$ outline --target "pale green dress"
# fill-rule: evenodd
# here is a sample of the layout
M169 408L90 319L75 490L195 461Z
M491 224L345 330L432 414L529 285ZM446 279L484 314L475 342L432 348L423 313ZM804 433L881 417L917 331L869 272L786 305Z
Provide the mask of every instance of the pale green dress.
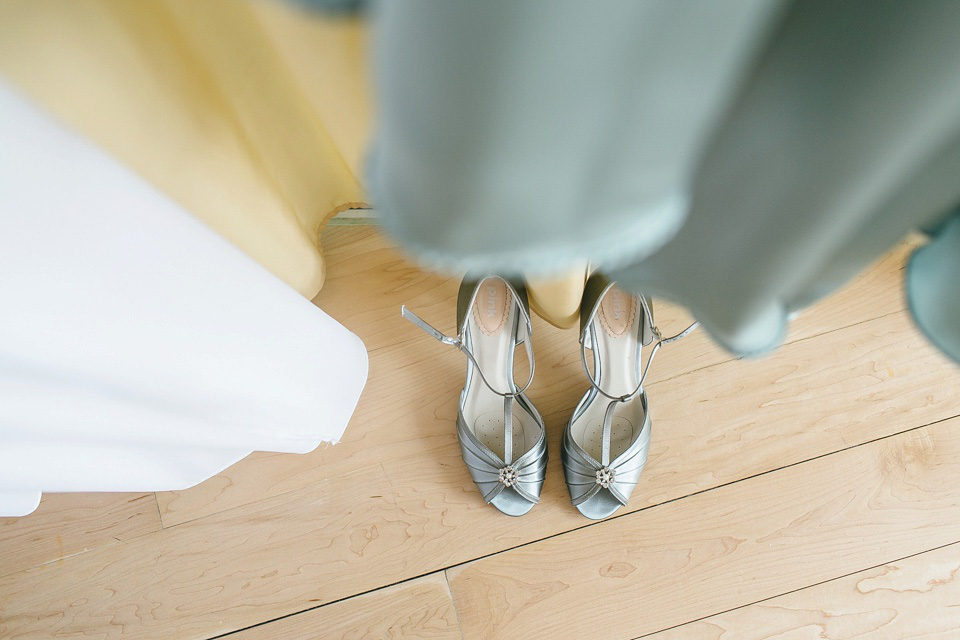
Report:
M551 274L585 260L611 273L623 286L686 304L718 343L737 354L762 354L781 343L789 315L842 285L914 229L927 230L931 239L912 259L906 272L909 303L918 325L943 351L960 360L960 218L954 213L960 200L960 3L952 0L486 0L480 3L391 0L378 4L375 58L379 101L378 141L371 155L369 184L388 230L426 265L448 271Z

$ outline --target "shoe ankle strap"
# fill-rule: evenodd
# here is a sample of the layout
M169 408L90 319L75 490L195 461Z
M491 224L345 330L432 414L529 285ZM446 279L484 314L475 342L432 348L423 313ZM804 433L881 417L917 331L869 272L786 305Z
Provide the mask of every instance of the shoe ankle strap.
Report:
M521 322L518 326L522 327L525 334L522 341L525 347L530 370L528 379L522 387L517 390L515 382L511 383L515 390L505 392L495 389L486 378L474 355L464 344L463 336L459 334L455 337L449 336L440 331L422 319L404 306L401 307L402 316L411 322L432 337L444 344L456 347L460 351L464 353L475 369L484 384L495 394L504 398L515 398L524 392L532 383L535 370L535 364L532 347L532 342L528 324Z
M490 391L504 399L504 461L507 465L511 465L513 461L513 401L531 385L534 376L535 364L533 355L529 321L519 323L524 329L525 336L522 340L525 346L530 371L528 380L522 388L516 390L516 382L511 382L515 390L507 392L502 392L494 388L486 378L474 355L464 344L463 337L459 334L455 337L446 335L422 319L403 305L401 315L432 337L444 344L453 346L466 355L483 382Z
M641 373L637 387L630 393L619 396L614 396L604 391L589 369L586 356L587 346L586 333L590 330L589 326L585 328L580 341L581 362L590 383L600 394L613 401L626 402L637 396L643 390L643 386L653 361L662 346L679 340L688 335L699 326L699 322L694 322L678 334L664 338L659 328L652 321L652 315L646 296L638 295L641 304L646 318L650 318L649 326L654 338L653 344Z

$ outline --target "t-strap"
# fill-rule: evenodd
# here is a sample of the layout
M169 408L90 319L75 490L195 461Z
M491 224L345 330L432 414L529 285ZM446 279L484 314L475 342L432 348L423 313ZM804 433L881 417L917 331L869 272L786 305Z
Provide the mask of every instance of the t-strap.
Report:
M581 361L590 383L596 391L610 400L604 413L601 448L602 457L601 464L605 467L611 463L610 456L612 421L614 409L618 403L626 403L645 391L643 385L648 374L653 360L662 346L679 340L688 335L699 326L699 322L694 322L681 332L673 336L664 338L658 327L654 324L652 313L645 296L639 294L639 298L656 341L652 347L642 371L638 384L634 390L627 394L619 396L614 396L605 392L589 369L586 358L586 340L581 340Z
M515 382L511 381L512 391L502 392L493 387L486 378L476 358L464 343L462 334L455 337L448 336L423 320L413 312L402 305L402 316L432 337L444 344L456 347L459 351L463 352L474 367L480 378L490 391L504 399L504 462L509 466L513 461L513 405L515 398L521 394L529 387L533 380L535 367L532 348L532 341L527 323L519 322L518 326L523 326L525 335L523 340L530 369L528 380L521 389L516 388Z

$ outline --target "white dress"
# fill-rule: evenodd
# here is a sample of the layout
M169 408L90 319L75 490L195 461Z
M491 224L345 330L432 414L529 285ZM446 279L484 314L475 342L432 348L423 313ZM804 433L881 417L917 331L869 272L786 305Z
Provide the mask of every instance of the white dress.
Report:
M367 376L367 355L360 339L104 152L59 126L4 83L0 82L0 477L0 516L24 515L36 508L42 491L149 491L183 489L201 481L256 450L308 453L322 442L337 442L351 416Z

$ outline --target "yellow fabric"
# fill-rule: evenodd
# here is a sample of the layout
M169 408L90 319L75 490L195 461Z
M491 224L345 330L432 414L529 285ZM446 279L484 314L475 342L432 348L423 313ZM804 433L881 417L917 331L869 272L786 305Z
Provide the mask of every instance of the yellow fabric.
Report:
M360 19L308 15L283 2L215 0L0 0L0 75L13 82L49 112L111 153L308 298L315 296L324 281L324 267L319 245L321 229L332 215L351 206L363 206L362 168L373 119L367 60L367 29ZM531 304L538 314L557 326L567 328L577 321L586 268L562 277L528 282Z
M278 5L258 2L255 6L232 0L0 0L0 73L52 113L125 163L309 298L317 293L324 279L323 262L319 250L319 234L328 217L345 208L363 203L364 195L357 177L370 120L369 97L366 93L362 25L346 19L323 24ZM352 101L361 101L363 106L351 111ZM337 121L328 131L326 117Z
M327 132L353 175L363 179L365 155L371 134L373 119L373 105L368 60L368 31L365 21L354 18L326 18L308 17L282 0L260 1L250 3L271 43L292 72L293 79L321 121L327 125Z
M561 329L566 329L578 324L580 305L588 272L588 266L584 264L558 277L546 278L527 278L526 282L529 302L532 310L544 319Z

